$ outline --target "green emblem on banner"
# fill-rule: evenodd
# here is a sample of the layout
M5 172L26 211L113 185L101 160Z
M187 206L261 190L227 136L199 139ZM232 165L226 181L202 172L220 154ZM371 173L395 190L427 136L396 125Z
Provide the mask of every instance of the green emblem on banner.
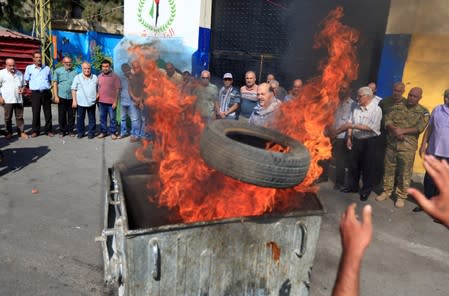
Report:
M138 22L142 25L147 29L155 33L163 33L167 31L173 23L176 15L176 9L175 0L167 0L166 2L169 6L169 13L168 19L166 18L163 20L166 21L158 26L159 16L159 4L160 0L139 0L137 14ZM151 6L146 6L144 5L149 2L151 2Z

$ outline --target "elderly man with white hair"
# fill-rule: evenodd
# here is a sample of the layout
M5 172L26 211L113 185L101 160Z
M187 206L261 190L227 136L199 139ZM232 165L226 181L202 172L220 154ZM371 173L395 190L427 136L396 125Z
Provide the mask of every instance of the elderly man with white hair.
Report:
M376 182L377 163L373 162L373 157L377 148L376 145L376 140L380 133L380 127L382 116L382 111L375 100L371 88L367 87L361 87L358 91L358 105L352 112L350 121L345 126L347 133L347 146L350 151L349 160L349 182L347 192L359 192L361 201L366 201ZM359 181L361 175L363 179L363 186L359 189Z
M281 105L281 101L276 98L273 90L268 83L261 83L257 88L257 94L258 102L254 110L249 119L249 123L251 124L268 127L272 122L274 118L275 113Z

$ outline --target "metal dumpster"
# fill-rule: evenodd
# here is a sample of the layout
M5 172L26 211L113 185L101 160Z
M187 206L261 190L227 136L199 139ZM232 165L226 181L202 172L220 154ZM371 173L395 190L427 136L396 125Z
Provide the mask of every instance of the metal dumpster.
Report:
M301 210L282 214L273 214L254 217L244 217L215 221L181 224L168 209L160 208L146 199L147 194L152 194L145 184L156 176L137 170L125 175L121 174L120 165L116 164L108 170L106 180L104 228L97 240L101 242L104 262L104 278L107 285L117 286L118 295L162 295L166 296L195 295L252 295L256 296L271 295L308 295L310 273L313 263L324 208L317 196L313 194L303 197Z

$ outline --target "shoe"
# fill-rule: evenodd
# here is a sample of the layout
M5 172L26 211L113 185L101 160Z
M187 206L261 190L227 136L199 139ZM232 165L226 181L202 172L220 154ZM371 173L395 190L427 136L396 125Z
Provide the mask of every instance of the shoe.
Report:
M333 189L336 190L340 190L342 188L340 184L336 183L335 185L334 183Z
M82 134L78 134L77 137L79 139L83 138L85 136Z
M11 139L12 138L12 134L11 133L7 133L5 136L6 139Z
M49 137L54 137L54 133L50 132L48 132L47 135Z
M354 193L358 192L358 190L347 187L343 187L340 191L344 193Z
M102 133L100 133L97 137L97 138L101 138L99 139L106 137L106 134Z
M21 132L19 136L19 138L26 139L30 138L29 137L25 132Z
M395 203L395 207L398 208L403 208L405 206L405 202L404 199L398 198Z
M116 140L118 138L117 135L113 134L112 133L111 138L112 140Z
M32 132L31 137L34 138L39 136L39 133L35 132Z
M88 139L92 139L95 138L95 135L88 135Z
M360 200L363 201L367 201L367 200L369 196L369 194L363 193L364 194L360 193Z
M116 138L118 139L122 139L126 137L128 135L120 135Z
M130 142L133 143L137 142L138 140L136 137L132 136L130 138Z
M78 135L75 133L70 133L70 137L74 137Z
M390 196L385 192L383 192L375 198L377 202L378 201L380 202L383 201L389 198Z
M411 211L416 212L420 212L424 210L420 207L418 206L416 207Z
M433 219L433 221L434 223L443 224L442 221L441 221L437 219Z

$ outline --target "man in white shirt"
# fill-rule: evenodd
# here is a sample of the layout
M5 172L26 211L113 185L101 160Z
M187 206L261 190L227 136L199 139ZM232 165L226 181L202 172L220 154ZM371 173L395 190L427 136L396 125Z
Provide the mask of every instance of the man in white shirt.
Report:
M347 148L351 150L349 158L349 192L359 192L361 201L366 201L374 186L376 181L377 166L373 161L376 151L377 138L380 134L380 125L382 117L382 112L380 108L373 98L372 90L368 87L363 87L358 90L358 106L353 110L350 122L346 124L348 134L347 141ZM361 176L363 180L363 186L359 190L359 180Z
M375 82L370 82L368 85L369 89L370 87L372 91L374 96L373 98L375 102L379 103L382 99L381 97L377 96L377 86Z
M7 58L5 62L6 67L0 71L0 105L3 105L4 109L4 117L6 129L6 138L9 139L12 137L12 115L14 111L16 119L16 127L19 138L25 139L29 138L24 131L24 127L23 110L24 112L22 94L24 87L23 75L20 71L16 70L15 60L11 58Z

